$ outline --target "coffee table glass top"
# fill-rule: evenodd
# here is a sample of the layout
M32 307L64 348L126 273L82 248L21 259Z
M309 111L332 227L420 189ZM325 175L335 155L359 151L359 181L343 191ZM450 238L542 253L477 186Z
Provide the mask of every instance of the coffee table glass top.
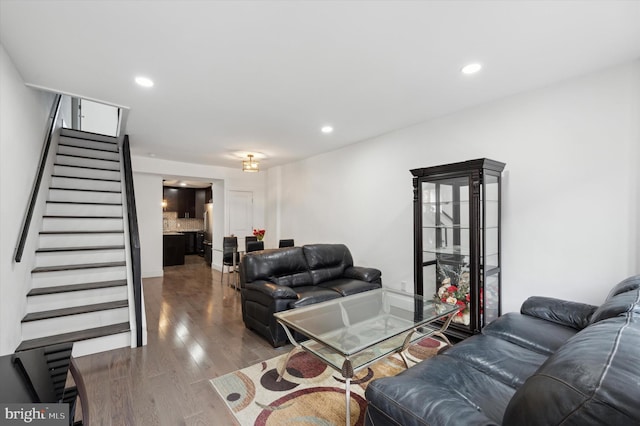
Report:
M417 329L411 340L415 340L434 330L430 329L422 333L420 327L457 312L458 307L412 294L385 289L379 289L328 301L302 308L298 308L274 314L279 321L286 326L308 336L311 340L299 344L339 369L346 358L350 359L355 368L387 355L401 348L408 333Z

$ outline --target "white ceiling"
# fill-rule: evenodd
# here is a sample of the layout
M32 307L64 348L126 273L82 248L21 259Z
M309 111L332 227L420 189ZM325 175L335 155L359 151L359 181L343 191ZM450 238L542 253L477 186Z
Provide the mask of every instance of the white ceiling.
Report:
M236 151L256 151L266 155L262 168L293 161L344 146L422 121L530 89L640 58L640 1L263 1L24 1L0 0L0 40L27 83L131 108L127 128L134 154L205 164L241 167ZM482 72L472 76L461 75L460 68L473 60L484 64ZM133 81L136 75L146 75L156 82L152 89L139 88ZM318 129L329 122L336 128L332 135L323 135Z

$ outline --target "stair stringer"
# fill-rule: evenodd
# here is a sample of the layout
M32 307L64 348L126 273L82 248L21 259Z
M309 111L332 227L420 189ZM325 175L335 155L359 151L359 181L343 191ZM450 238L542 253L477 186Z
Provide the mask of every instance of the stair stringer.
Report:
M124 135L118 139L120 155L121 183L123 214L123 220L125 243L125 253L127 261L126 274L127 272L127 285L129 301L129 312L131 336L131 347L137 347L137 338L136 334L137 328L135 308L134 281L133 276L132 253L129 224L129 210L126 197L126 186L124 168L124 157L122 146L124 139ZM141 282L140 290L142 343L143 347L147 345L147 329L144 290Z

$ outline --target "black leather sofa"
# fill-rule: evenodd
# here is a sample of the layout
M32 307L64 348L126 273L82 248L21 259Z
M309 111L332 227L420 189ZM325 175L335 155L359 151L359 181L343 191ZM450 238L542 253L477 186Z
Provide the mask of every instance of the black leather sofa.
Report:
M368 403L365 424L370 426L393 425L581 425L640 425L640 275L624 280L613 288L604 303L599 307L544 297L533 297L525 301L519 313L508 313L484 328L482 333L462 341L433 358L424 361L393 377L374 380L365 391Z
M288 342L284 329L275 321L274 313L375 289L381 288L381 272L377 269L353 266L353 260L349 250L344 244L316 244L299 247L293 247L247 253L241 261L240 272L242 307L242 316L246 327L255 331L264 337L275 347L282 346Z

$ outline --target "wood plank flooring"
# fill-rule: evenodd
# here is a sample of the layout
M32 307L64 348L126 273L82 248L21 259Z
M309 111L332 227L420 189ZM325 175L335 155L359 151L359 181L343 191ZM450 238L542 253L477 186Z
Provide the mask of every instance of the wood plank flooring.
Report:
M91 425L168 425L237 425L224 402L208 383L210 379L285 353L291 349L290 345L276 349L259 336L244 327L241 316L240 293L220 283L220 272L207 267L199 256L188 256L186 265L164 267L164 277L143 280L148 332L148 345L141 348L124 348L78 358L78 365L85 381L88 393Z

